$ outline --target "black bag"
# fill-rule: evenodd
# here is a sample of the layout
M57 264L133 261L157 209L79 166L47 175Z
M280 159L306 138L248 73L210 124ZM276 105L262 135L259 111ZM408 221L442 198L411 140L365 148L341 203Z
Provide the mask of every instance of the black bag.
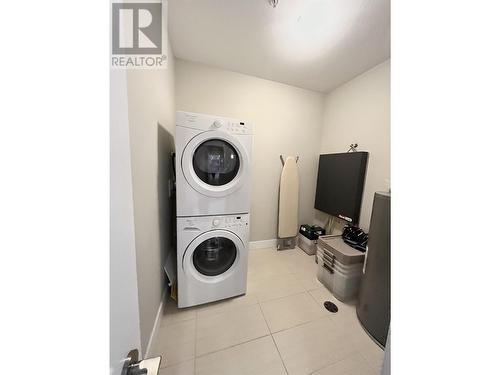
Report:
M325 233L325 229L318 226L310 226L306 224L304 224L300 226L299 233L303 235L310 240L317 240L319 236L324 235Z
M344 242L360 251L365 252L368 240L368 234L361 229L357 227L353 226L345 226L342 235Z

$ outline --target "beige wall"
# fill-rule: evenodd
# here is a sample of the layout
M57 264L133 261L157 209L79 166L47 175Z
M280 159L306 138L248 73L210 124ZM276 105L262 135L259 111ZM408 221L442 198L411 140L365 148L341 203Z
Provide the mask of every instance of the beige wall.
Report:
M387 190L390 173L390 59L339 87L326 96L325 103L324 122L321 134L321 153L346 152L351 143L359 143L358 150L363 151L369 151L369 159L361 211L360 226L368 231L374 192L382 190ZM315 218L323 222L325 215L316 210Z
M172 245L172 204L168 197L168 180L172 174L169 158L174 149L173 132L175 126L174 75L175 61L169 45L168 47L168 69L156 70L131 70L127 72L133 192L138 286L141 335L142 348L145 352L154 324L165 283L163 268L166 253Z
M182 60L176 60L176 108L180 110L240 118L254 123L254 138L252 176L251 241L277 238L277 210L279 178L281 171L280 154L299 156L300 193L299 222L312 222L317 167L323 111L323 94L279 83Z

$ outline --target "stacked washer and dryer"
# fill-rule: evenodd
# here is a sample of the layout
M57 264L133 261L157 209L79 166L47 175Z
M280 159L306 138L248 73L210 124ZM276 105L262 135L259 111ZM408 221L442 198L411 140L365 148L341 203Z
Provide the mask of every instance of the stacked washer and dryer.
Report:
M250 198L251 172L250 167L252 144L252 127L249 123L234 119L184 112L176 112L176 174L177 178L176 191L177 219L177 282L178 306L182 308L210 302L244 294L246 294L250 216Z

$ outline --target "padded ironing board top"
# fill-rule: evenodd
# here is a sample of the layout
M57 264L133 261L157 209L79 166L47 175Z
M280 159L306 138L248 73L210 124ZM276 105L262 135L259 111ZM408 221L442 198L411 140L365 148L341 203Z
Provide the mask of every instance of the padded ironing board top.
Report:
M282 171L280 180L279 199L278 226L278 237L281 238L293 237L297 235L298 231L298 210L299 188L299 180L297 164L295 158L291 157L287 157Z

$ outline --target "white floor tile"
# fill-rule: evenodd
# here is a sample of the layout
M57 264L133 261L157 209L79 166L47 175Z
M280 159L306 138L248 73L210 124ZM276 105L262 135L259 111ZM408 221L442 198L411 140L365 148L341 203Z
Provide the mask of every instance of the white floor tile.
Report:
M269 331L259 305L253 305L251 306L245 306L205 317L201 317L197 319L196 339L196 355L199 356L245 342L260 337L268 335Z
M309 292L312 296L319 304L323 304L324 301L329 300L335 302L333 303L337 303L337 300L334 298L332 293L321 284L321 286L313 291Z
M293 327L303 323L311 321L328 315L330 313L325 309L320 307L312 297L306 292L269 301L261 303L262 310L265 318L272 332L275 332Z
M159 370L159 375L194 375L194 359L187 361L171 366L168 366Z
M202 305L198 307L196 312L198 317L205 317L223 312L230 311L237 308L245 306L256 305L258 302L256 296L247 294L246 295L230 298L224 300Z
M350 303L345 303L341 301L334 297L332 293L322 285L317 289L309 291L309 293L320 306L324 306L324 301L330 301L336 304L338 308L338 312L334 314L331 314L332 319L336 320L339 316L344 317L352 318L357 320L355 303L349 302Z
M320 369L343 359L357 352L357 347L348 335L336 331L332 323L329 318L325 317L290 329L273 334L276 343L289 375L302 375L309 374Z
M178 309L173 299L166 302L157 341L153 346L153 355L163 355L161 375L258 374L285 374L285 365L289 375L304 374L324 375L328 374L359 375L375 375L380 373L384 353L368 336L357 319L355 303L345 303L336 299L316 278L316 265L313 258L299 249L279 251L275 249L250 250L247 295L185 309ZM339 308L338 313L333 314L324 309L323 303L327 300L333 301Z
M167 325L161 326L157 339L152 351L153 356L160 355L163 357L162 366L170 366L194 358L195 354L195 319L192 320L184 321Z
M324 368L318 371L313 373L312 375L379 375L366 361L359 353L354 353L356 354L351 355L346 358Z
M249 265L253 265L261 261L268 260L272 258L277 258L279 256L277 249L268 248L266 249L253 249L249 251L249 255L248 257L249 261Z
M255 280L248 280L247 291L250 294L255 295L260 302L266 301L291 295L307 291L304 287L297 278L297 277L291 274L280 275L272 276Z
M323 287L323 283L322 285L321 282L317 280L316 274L312 275L295 274L299 281L307 291L317 290L318 289Z
M308 259L309 255L299 255L295 256L291 256L286 259L286 263L291 273L297 274L303 276L309 276L317 274L317 265L314 261L313 257L309 258Z
M360 350L361 355L365 358L370 365L380 373L383 363L385 353L383 349L382 349L365 333L364 335L360 335L359 338L358 343Z
M163 315L161 321L161 325L166 325L183 321L194 319L196 316L196 308L187 308L179 309L177 306L177 302L170 298L167 298L164 308Z
M201 357L196 359L196 375L285 375L286 373L278 352L272 340L271 336L267 336Z
M259 262L259 263L254 265L250 265L248 272L248 280L250 281L257 280L273 276L280 275L289 274L291 273L287 265L282 262L279 258L273 257L268 260Z

